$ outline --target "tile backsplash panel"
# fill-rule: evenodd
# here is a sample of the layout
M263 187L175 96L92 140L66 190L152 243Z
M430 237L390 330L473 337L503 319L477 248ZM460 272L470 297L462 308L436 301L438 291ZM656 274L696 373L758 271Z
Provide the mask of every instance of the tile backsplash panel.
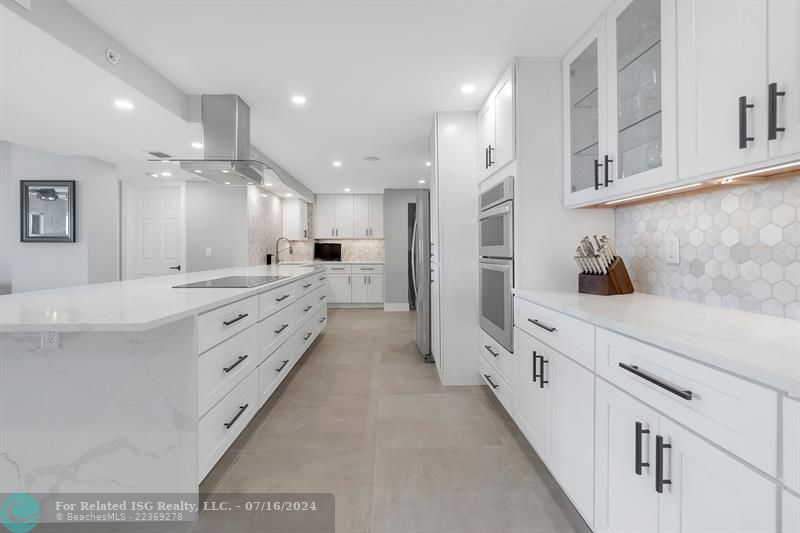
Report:
M800 320L800 198L800 176L791 178L620 208L616 209L616 233L617 251L628 266L636 291ZM665 238L677 235L680 243L680 264L665 264Z
M333 242L342 244L342 261L384 261L384 239L354 239L326 240L318 239L317 242ZM290 255L286 252L280 254L280 259L287 261L313 261L313 255L314 241L292 241L294 253Z
M282 235L282 204L280 199L277 195L264 193L262 189L255 187L247 187L247 202L249 223L248 228L248 239L249 243L248 252L250 265L264 265L266 253L273 253L276 240Z

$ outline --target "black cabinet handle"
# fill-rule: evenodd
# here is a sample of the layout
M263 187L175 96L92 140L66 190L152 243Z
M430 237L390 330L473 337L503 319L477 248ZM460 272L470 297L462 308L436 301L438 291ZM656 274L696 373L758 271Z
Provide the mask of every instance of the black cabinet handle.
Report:
M601 163L600 163L598 159L594 159L594 190L599 190L600 185L599 168L603 164Z
M644 429L642 423L637 421L635 424L635 473L638 475L642 475L642 467L650 467L649 463L642 462L642 435L650 433L649 429Z
M239 407L239 411L237 413L229 422L223 424L226 429L230 429L238 419L244 412L249 406L249 404L245 404L245 405Z
M319 278L318 277L319 281L325 281L327 278L324 276Z
M607 154L604 157L604 186L607 188L611 182L612 184L614 180L609 178L609 167L611 166L608 164L613 162L613 159L610 159Z
M536 319L532 319L528 318L527 320L531 323L551 333L556 332L558 328L551 327L544 324L540 322Z
M235 361L232 365L222 368L224 372L228 373L230 372L245 360L248 358L248 354L246 354L239 357L236 362Z
M310 306L306 306L303 310L305 312L306 312L312 308L314 306L308 305Z
M323 295L319 297L319 300L323 300L327 297L324 295Z
M684 390L675 385L639 368L638 366L620 362L618 365L625 370L632 373L637 376L664 389L673 394L680 397L685 400L691 400L693 395L692 390Z
M753 141L754 137L747 136L747 110L754 108L754 104L748 104L747 101L746 96L741 96L738 101L739 113L739 148L743 149L747 148L747 142Z
M286 366L290 361L291 360L283 360L281 366L276 369L276 372L281 372Z
M278 298L275 298L276 303L277 302L280 302L290 297L289 293Z
M536 351L532 351L532 383L536 383L538 378L540 377L537 372L537 359L540 357Z
M225 326L229 326L245 318L250 315L247 313L243 313L245 314L240 314L235 318L231 320L227 321L223 321L223 325Z
M274 331L275 334L277 335L284 331L288 326L288 324L283 324L279 329Z
M785 127L777 127L777 100L778 96L785 96L785 91L778 91L777 87L777 83L769 83L768 88L768 139L773 140L777 139L777 132L785 132Z
M655 471L656 477L655 484L657 493L663 493L663 486L671 484L671 480L664 478L664 449L671 449L671 445L664 443L664 438L660 435L656 435L656 462Z
M488 165L489 167L494 166L495 162L492 157L492 154L496 149L490 145L488 147Z
M181 265L179 265L175 266L169 267L170 270L174 270L181 271Z
M321 317L323 318L320 318L319 322L322 323L326 320L326 317Z
M488 148L485 148L484 150L485 154L485 169L489 169Z
M491 347L490 345L484 345L485 349L492 355L495 357L499 357L499 353L494 352Z
M549 360L545 359L544 356L539 356L540 361L539 380L540 389L544 389L544 386L550 382L545 378L545 372L544 365L549 363Z
M484 376L486 380L490 385L493 389L497 389L499 386L492 381L490 375L486 374L484 374Z
M312 335L313 334L309 332L309 333L306 334L303 338L304 341L308 340Z
M308 284L306 284L302 286L305 290L306 289L312 286L312 284L310 283Z

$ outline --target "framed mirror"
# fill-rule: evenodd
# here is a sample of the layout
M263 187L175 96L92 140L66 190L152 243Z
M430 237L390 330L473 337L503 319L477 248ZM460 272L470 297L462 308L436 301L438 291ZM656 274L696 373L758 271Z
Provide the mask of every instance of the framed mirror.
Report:
M20 214L21 242L75 242L76 215L75 210L75 180L24 180L20 182L21 206Z

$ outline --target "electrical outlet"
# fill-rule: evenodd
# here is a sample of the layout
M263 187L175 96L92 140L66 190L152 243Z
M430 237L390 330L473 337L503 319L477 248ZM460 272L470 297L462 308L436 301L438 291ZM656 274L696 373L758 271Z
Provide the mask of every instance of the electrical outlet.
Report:
M680 263L680 242L678 236L667 236L664 241L665 251L665 260L667 264L671 264L676 265Z
M212 257L212 249L209 245L209 247L205 247L205 256L208 257Z
M41 350L55 350L60 349L61 345L61 337L60 333L56 332L41 332Z

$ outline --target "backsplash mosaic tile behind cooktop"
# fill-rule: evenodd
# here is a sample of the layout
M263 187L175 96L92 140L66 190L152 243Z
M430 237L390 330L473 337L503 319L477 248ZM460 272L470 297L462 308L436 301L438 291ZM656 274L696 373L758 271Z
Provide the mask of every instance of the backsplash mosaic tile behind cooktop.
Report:
M636 291L790 318L800 320L800 196L800 176L789 179L751 185L616 209L616 237L618 252L627 263ZM669 234L680 238L680 265L666 265L664 243Z

